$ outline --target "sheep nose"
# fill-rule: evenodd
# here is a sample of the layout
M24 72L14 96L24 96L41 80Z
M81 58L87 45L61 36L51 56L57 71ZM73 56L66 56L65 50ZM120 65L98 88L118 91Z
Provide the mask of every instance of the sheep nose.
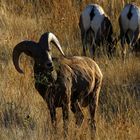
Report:
M52 63L48 63L47 66L48 67L52 67Z

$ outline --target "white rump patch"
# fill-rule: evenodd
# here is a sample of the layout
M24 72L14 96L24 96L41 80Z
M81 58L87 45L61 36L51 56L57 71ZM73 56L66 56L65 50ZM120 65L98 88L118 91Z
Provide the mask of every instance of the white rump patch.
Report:
M140 27L140 8L139 8L134 5L133 6L131 10L132 14L133 14L131 19L129 20L127 17L127 15L129 11L131 5L129 4L127 5L126 5L122 11L120 17L121 15L122 27L124 31L127 31L129 29L133 31L135 31L139 25L139 29Z
M90 27L91 27L95 33L95 38L96 36L96 35L101 26L101 24L103 20L105 15L104 15L105 13L102 7L96 4L90 4L89 6L88 4L84 10L81 15L82 15L83 25L86 32ZM90 14L93 8L94 6L94 11L95 15L93 19L92 20L91 22L90 19Z

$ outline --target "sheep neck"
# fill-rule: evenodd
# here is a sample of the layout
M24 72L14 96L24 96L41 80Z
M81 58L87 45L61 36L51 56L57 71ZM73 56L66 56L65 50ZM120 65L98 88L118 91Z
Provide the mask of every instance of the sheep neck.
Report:
M35 75L35 80L36 84L39 84L45 86L47 88L48 88L54 85L55 82L57 78L56 72L54 71L45 73L40 72L36 73L35 73L34 77Z

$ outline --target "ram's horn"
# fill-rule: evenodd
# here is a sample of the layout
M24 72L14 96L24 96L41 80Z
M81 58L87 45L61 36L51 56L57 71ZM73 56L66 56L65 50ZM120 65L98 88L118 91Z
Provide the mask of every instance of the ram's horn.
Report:
M48 33L44 33L41 37L39 41L40 46L48 50L52 49L50 47L50 43L52 42L57 48L64 57L65 55L59 42L57 38L53 33L47 32Z
M22 42L21 42L14 47L12 56L13 60L13 63L16 69L19 73L23 73L23 72L19 66L19 58L21 53L23 52L27 55L33 57L34 57L34 56L37 52L38 45L36 45L38 44L32 41L24 41Z

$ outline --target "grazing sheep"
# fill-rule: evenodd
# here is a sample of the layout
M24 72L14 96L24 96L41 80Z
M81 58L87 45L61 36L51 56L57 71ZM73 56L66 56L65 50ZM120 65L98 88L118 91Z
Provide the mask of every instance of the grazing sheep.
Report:
M111 55L115 48L114 49L114 45L116 41L114 38L114 41L112 36L113 32L113 28L111 22L109 18L104 11L102 7L96 4L90 4L86 6L86 7L82 12L80 16L79 26L81 31L81 36L83 47L83 54L86 55L87 42L88 43L90 44L90 54L93 58L95 51L96 47L101 45L105 45L106 43L107 50L109 54L110 55ZM90 40L89 42L87 41Z
M123 59L125 59L126 55L126 49L125 42L126 40L127 44L129 44L132 49L135 49L135 46L137 41L139 37L140 29L140 8L133 4L126 4L121 13L120 12L119 21L120 31L120 35L122 50Z
M31 56L35 61L34 65L34 69L35 87L47 103L50 112L52 124L56 129L56 107L62 107L63 118L64 124L64 131L67 136L68 128L68 122L69 107L75 115L76 120L76 124L80 126L82 124L84 117L80 106L84 107L89 106L89 111L91 118L91 126L92 134L94 134L93 130L97 129L96 128L95 123L95 114L98 103L99 94L102 82L103 77L100 69L96 63L91 59L87 57L74 56L72 57L65 57L59 42L55 35L51 33L44 33L41 37L38 43L31 41L24 41L16 45L13 51L13 62L16 69L19 73L24 73L19 66L19 55L23 52L27 55ZM63 56L59 58L52 58L51 54L51 50L50 43L54 43Z

